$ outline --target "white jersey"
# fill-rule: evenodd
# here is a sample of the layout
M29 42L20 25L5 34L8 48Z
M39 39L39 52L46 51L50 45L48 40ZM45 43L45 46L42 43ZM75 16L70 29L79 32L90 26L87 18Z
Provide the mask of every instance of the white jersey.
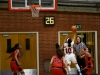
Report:
M73 47L74 41L71 42L71 47L68 47L68 43L64 43L64 53L67 54L73 53Z
M65 57L65 61L68 65L69 67L71 64L71 62L74 63L78 71L79 69L80 71L79 65L78 67L77 62L74 52L73 54L73 49L74 41L71 42L71 47L68 47L68 43L64 43L64 49ZM69 68L68 66L69 70L71 70L70 67Z

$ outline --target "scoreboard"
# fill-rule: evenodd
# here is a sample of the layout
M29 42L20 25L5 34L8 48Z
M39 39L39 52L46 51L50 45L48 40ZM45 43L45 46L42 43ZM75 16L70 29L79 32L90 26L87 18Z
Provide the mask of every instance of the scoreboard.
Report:
M55 17L53 16L45 16L44 19L44 25L55 25Z

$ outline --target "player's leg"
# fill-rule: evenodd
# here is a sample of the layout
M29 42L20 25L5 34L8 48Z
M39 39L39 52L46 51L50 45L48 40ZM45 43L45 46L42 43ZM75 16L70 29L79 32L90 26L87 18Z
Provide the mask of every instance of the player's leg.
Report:
M71 74L71 67L70 67L70 64L67 65L68 66L68 70L70 71ZM67 70L67 69L66 69ZM68 71L67 72L68 72Z
M80 61L81 67L82 69L86 67L85 58L81 58L81 63ZM84 62L84 63L83 64L83 62Z
M81 71L81 60L79 56L77 56L77 62L80 68ZM79 75L79 72L77 70L78 75Z
M89 70L86 68L81 71L83 75L88 75L85 73Z
M81 70L81 58L80 60L79 56L77 56L77 62Z
M17 75L18 74L14 72L13 75Z
M20 71L21 75L25 75L24 71Z
M67 70L66 68L67 74L68 75L72 75L71 72L71 69L69 65ZM68 72L68 68L69 70L70 72Z
M25 72L21 69L23 68L19 68L19 70L21 74L21 75L25 75Z
M88 75L90 75L93 69L93 66L89 67L91 68L88 67L88 71L85 73Z
M83 75L90 75L91 71L93 70L93 66L89 67L89 65L88 65L83 69L81 70L83 71L81 71Z
M76 59L75 54L71 54L71 58L72 64L73 62L76 67L79 73L79 75L83 75L81 73L81 71Z
M68 70L66 67L67 74L71 74L71 68L69 63L68 66L67 64ZM69 69L69 73L68 71Z
M67 69L66 67L67 74L70 74L71 72L71 70L70 66L71 62L69 57L70 56L66 54L65 57L65 61L67 64L68 70ZM68 73L68 71L69 69L70 73Z

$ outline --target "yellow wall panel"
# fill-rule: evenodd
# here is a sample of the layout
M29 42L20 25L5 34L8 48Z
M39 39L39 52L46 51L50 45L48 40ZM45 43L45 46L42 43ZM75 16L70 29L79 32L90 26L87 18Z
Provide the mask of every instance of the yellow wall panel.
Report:
M35 68L36 70L37 64L37 51L36 46L37 48L37 43L36 39L37 39L35 32L33 36L29 36L28 34L20 34L19 37L19 42L22 46L23 55L21 59L20 60L22 64L22 67L26 69L28 69ZM26 42L25 41L26 39L30 39L30 50L26 50Z
M0 50L1 56L0 54L1 60L0 59L1 63L0 66L1 64L1 70L9 70L10 68L10 60L12 59L5 59L11 54L6 53L7 47L7 39L11 39L11 44L12 48L17 42L18 44L18 35L14 35L8 34L10 35L5 37L1 35L0 36Z

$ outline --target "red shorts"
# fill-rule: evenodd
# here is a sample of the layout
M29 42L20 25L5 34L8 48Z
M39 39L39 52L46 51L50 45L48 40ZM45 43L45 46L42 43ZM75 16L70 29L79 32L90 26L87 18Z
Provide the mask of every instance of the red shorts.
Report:
M17 61L11 61L10 63L10 67L13 73L14 72L16 73L22 70L21 66L18 66L16 62Z
M51 75L65 75L62 69L54 68L52 68L52 70Z

